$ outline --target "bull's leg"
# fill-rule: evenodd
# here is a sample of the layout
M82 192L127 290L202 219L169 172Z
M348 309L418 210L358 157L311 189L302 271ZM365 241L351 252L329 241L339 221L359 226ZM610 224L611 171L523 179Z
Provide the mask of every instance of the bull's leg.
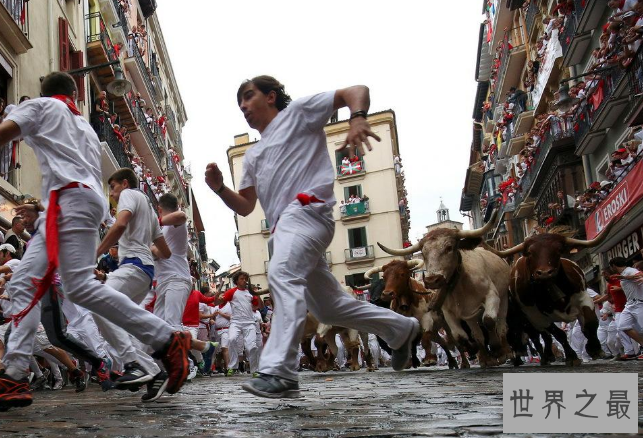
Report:
M563 347L566 359L566 364L569 366L577 366L581 365L582 361L578 357L575 351L570 346L565 332L553 323L546 330L553 335L553 336Z
M446 355L449 367L449 369L457 369L458 367L457 361L453 357L450 352L449 348L448 343L443 337L437 333L430 337L432 341L437 343L442 348Z
M425 352L425 357L422 362L422 366L432 366L437 364L437 356L431 352L432 345L432 341L434 337L432 333L424 332L420 342Z
M553 351L553 344L552 335L547 332L540 332L540 336L537 335L531 338L536 347L541 357L541 365L548 365L552 362L554 362L556 358ZM541 335L544 342L544 346L542 349L538 349L540 345L541 347L540 340Z
M359 341L359 335L357 330L351 329L341 331L340 336L347 354L347 362L350 363L349 369L352 371L356 371L360 370L359 361L360 348Z
M461 369L468 369L470 368L470 364L468 358L467 353L461 350L459 350L461 353Z
M488 353L485 342L484 334L481 328L476 319L472 321L467 321L472 337L476 343L479 349L477 354L479 361L480 366L484 368L491 366L497 365L497 361L491 356Z
M586 306L581 307L581 313L578 319L581 326L581 330L583 334L587 339L587 342L585 348L590 357L595 360L606 356L605 355L601 347L597 334L599 323L594 309Z
M492 355L501 363L505 363L509 350L506 338L506 319L507 303L502 303L498 293L495 289L489 292L485 300L483 317L482 318L483 323L488 332L490 350Z
M461 352L469 351L475 354L476 348L470 340L468 335L460 323L459 319L455 318L455 316L449 312L443 310L444 319L456 344L457 344Z
M370 347L368 337L368 333L360 332L359 334L364 350L365 360L367 367L367 371L371 372L375 371L376 364L374 363L374 359Z

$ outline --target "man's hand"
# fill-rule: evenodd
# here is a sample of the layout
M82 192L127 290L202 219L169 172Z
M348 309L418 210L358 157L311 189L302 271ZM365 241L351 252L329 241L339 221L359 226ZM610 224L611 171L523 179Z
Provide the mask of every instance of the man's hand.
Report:
M28 203L26 204L19 205L14 208L17 217L18 216L23 216L25 212L37 212L39 211L37 206L33 204Z
M205 181L208 186L215 192L221 189L223 185L223 175L216 163L210 163L206 166L205 177Z
M357 117L349 121L350 128L346 138L342 146L336 150L340 151L348 149L350 159L354 157L357 150L362 157L365 153L363 145L365 144L369 151L372 151L372 147L369 141L368 137L371 137L379 142L382 139L372 131L370 126L366 119L361 117Z

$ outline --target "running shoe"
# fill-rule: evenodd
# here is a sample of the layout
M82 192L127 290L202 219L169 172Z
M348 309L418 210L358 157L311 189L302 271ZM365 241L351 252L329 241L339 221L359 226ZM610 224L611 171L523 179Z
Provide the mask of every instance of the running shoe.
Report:
M168 382L168 374L162 371L155 376L154 376L153 380L147 383L147 393L141 397L142 402L153 402L160 398L166 389Z
M411 332L406 340L401 347L397 349L392 351L391 358L391 362L392 368L396 371L401 371L405 369L408 362L411 356L412 346L413 342L417 336L420 330L419 322L413 317L413 326Z
M228 369L225 375L227 376L225 377L231 377L238 374L238 370L234 369Z
M31 405L33 401L27 378L19 380L15 380L5 373L0 374L0 411L5 411L12 407L25 407Z
M612 360L616 361L619 361L636 360L638 356L635 354L623 354L621 355L617 356Z
M52 388L54 390L61 390L63 387L63 383L62 379L58 380L55 380L54 384Z
M34 379L29 388L33 391L37 391L45 389L50 389L50 388L47 383L47 378L43 375L41 375L41 376Z
M197 374L198 369L196 366L192 366L190 369L190 370L187 377L187 381L192 381L190 380L194 379Z
M269 398L297 398L301 396L299 389L298 381L283 378L276 376L265 374L258 374L260 375L247 381L242 385L242 389L257 396Z
M168 384L166 390L169 394L173 394L179 391L186 379L189 371L188 356L188 352L190 348L190 342L191 336L190 332L177 332L173 333L167 345L161 350L154 353L153 358L161 359L168 375Z
M87 383L84 372L77 368L70 372L70 381L75 384L76 387L75 392L78 393L83 391L86 389Z
M110 371L108 365L106 361L102 361L101 366L98 368L94 367L92 370L92 374L98 379L98 383L102 383L103 381L111 379L110 378Z
M138 362L135 361L125 364L125 371L123 375L115 381L115 389L131 389L136 391L144 384L152 380L153 376L143 369Z

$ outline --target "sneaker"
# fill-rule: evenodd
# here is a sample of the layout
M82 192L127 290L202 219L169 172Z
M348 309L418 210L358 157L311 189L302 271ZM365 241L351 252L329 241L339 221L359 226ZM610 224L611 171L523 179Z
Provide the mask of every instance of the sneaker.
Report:
M258 378L260 375L260 373L258 372L254 372L252 376L254 378Z
M396 371L401 371L405 369L408 362L411 356L412 346L413 342L417 336L420 330L419 322L413 317L413 326L411 332L408 337L404 343L401 347L397 349L392 351L391 358L391 362L392 368Z
M190 348L190 342L191 336L190 332L177 332L173 333L168 343L163 350L154 353L154 357L161 360L168 374L168 384L166 390L169 394L173 394L179 391L186 379L189 371L188 358L188 352Z
M168 384L168 374L162 371L155 376L154 376L153 380L147 383L147 393L141 397L142 402L153 402L160 398L165 391Z
M61 378L60 380L55 380L55 382L52 388L54 390L61 390L63 386L63 382Z
M198 369L196 366L192 366L190 369L190 370L187 377L187 381L191 381L192 380L196 377Z
M92 374L97 378L98 382L99 383L103 383L102 382L110 379L110 371L108 365L104 360L99 368L95 368L95 366L92 370Z
M135 361L125 364L125 371L123 375L115 381L115 388L120 389L134 389L138 390L142 385L152 380L153 376L148 373L140 366L138 362Z
M19 380L15 380L5 373L0 375L0 411L6 411L12 407L25 407L31 405L33 401L27 378Z
M30 386L31 391L37 391L45 389L50 389L47 383L47 379L44 375L40 375L42 376L35 378L32 382Z
M243 384L242 389L257 396L269 398L297 398L301 396L300 394L298 381L286 379L276 376L265 374L259 374L259 377L254 377Z
M637 360L643 360L643 354L640 354L637 358Z
M75 392L78 393L83 391L86 389L87 383L86 377L84 372L77 368L70 372L70 381L75 384L76 387Z
M621 354L623 355L616 356L614 359L614 361L619 361L636 360L638 356L635 354Z
M234 369L228 369L225 375L227 376L225 377L231 377L238 374L238 370Z

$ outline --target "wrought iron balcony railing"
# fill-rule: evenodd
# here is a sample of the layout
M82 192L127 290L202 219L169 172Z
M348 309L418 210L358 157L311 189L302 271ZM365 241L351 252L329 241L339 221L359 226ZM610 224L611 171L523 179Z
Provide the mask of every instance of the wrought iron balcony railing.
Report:
M125 151L125 145L116 134L113 127L107 118L101 122L100 122L98 135L101 141L105 141L115 158L120 168L131 168L133 167L131 162Z
M374 249L373 245L368 245L361 247L357 247L345 249L345 259L347 263L351 262L355 262L365 260L374 259Z
M114 61L118 59L118 56L115 49L101 14L98 12L87 14L85 19L86 28L87 42L88 44L93 42L100 41L109 61Z
M530 35L535 23L536 16L539 15L539 1L533 0L529 5L526 16L525 20L527 33L528 37Z
M337 174L339 178L353 176L351 175L356 175L365 173L365 164L363 160L359 160L345 164L341 164L337 166Z
M6 9L9 13L13 20L18 26L24 35L28 37L29 33L29 23L28 0L0 0L0 2Z
M352 217L357 216L368 214L370 213L370 208L369 201L364 201L357 203L345 204L342 206L340 206L340 213L342 218Z

